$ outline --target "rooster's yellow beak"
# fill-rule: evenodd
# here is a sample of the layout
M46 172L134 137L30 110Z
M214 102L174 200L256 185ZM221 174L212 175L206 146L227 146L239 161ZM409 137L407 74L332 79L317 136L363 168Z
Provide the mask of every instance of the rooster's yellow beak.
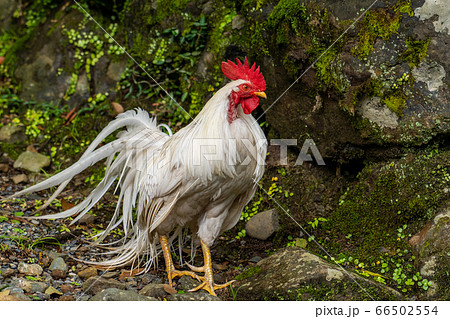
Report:
M255 95L266 99L267 97L265 93L265 92L258 91L253 93Z

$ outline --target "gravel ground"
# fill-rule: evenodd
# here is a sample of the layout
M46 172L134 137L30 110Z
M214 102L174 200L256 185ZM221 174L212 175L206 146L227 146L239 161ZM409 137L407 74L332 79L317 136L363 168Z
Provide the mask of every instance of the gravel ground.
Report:
M32 220L23 218L36 214L36 208L43 203L50 193L41 192L16 200L5 200L8 196L44 178L40 175L27 175L28 182L13 183L14 177L26 172L14 169L11 160L4 157L0 182L0 300L166 300L231 300L231 295L227 288L217 291L219 297L213 297L204 291L189 293L188 290L196 286L198 281L185 276L175 281L175 290L167 285L166 273L161 269L165 262L160 258L158 264L160 269L153 269L146 273L137 275L128 267L120 269L106 269L96 268L75 258L87 261L96 261L101 260L97 253L103 252L99 248L89 245L93 241L92 236L105 228L114 209L116 198L112 195L106 195L104 200L92 210L96 216L90 215L80 223L70 226L70 219L56 220ZM224 282L233 278L265 255L265 251L272 249L271 242L262 246L260 241L247 239L239 241L225 236L220 238L211 250L213 256L216 282ZM91 191L84 182L84 177L82 176L60 196L61 200L54 203L44 211L45 214L58 212L71 207ZM202 257L200 251L194 260L194 265L203 265ZM117 232L108 237L106 241L116 240L121 234Z

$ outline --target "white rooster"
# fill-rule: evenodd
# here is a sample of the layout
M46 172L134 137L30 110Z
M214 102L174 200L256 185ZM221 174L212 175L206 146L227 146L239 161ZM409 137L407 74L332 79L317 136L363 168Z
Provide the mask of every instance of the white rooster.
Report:
M79 160L69 168L40 183L13 195L15 197L60 185L58 189L47 202L45 207L63 190L74 176L100 160L107 158L105 177L86 199L74 207L61 213L37 217L48 219L64 218L78 214L73 224L92 208L116 181L121 190L114 215L105 231L101 233L99 240L103 240L111 230L123 223L125 235L110 253L118 254L114 258L100 263L101 265L118 267L130 264L134 266L140 263L143 255L147 257L142 261L146 271L151 267L158 253L162 250L170 286L174 277L188 275L202 281L193 291L204 289L215 296L215 290L225 287L231 283L214 284L211 257L209 248L221 233L233 227L239 220L242 210L254 195L257 185L263 174L267 145L267 141L260 127L250 113L259 105L259 97L267 98L264 92L266 86L264 78L255 64L250 68L246 57L244 63L222 62L222 72L232 81L216 92L193 121L174 135L163 133L159 125L146 112L139 109L126 112L120 115L99 134ZM192 271L180 271L175 269L169 248L171 241L180 236L184 228L189 228L193 235L199 236L204 258L204 265L200 267L189 266ZM95 150L101 141L116 130L123 127L127 128L118 134L116 140ZM195 272L204 272L202 277Z

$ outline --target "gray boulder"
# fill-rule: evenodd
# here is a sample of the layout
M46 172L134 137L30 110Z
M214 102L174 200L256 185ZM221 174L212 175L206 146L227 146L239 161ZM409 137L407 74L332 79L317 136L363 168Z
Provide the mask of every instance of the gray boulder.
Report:
M115 288L107 288L98 293L89 300L92 301L157 301L157 299L141 295L133 291L127 290L123 290Z

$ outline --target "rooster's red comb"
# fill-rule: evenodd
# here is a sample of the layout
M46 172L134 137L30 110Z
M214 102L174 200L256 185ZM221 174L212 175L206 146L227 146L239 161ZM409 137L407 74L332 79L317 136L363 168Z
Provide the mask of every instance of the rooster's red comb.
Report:
M234 63L229 60L226 62L222 62L221 68L225 76L231 80L236 80L241 79L249 81L258 89L263 92L266 88L266 84L263 76L260 72L260 67L255 69L256 65L255 62L250 69L248 61L246 56L243 65L240 60L236 58L237 64Z

